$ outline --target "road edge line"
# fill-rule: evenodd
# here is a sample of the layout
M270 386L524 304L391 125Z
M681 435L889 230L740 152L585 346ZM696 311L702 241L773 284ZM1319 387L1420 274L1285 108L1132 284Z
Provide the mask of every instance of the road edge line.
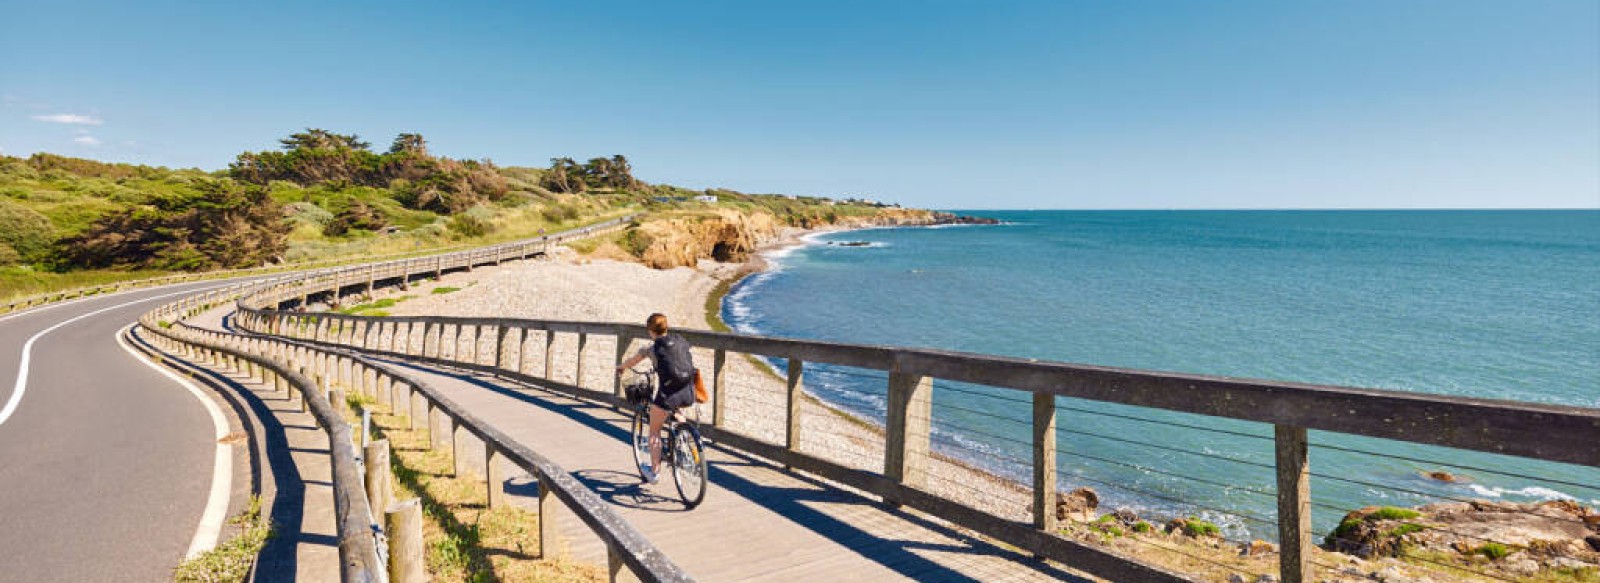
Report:
M163 374L184 387L206 407L215 428L215 453L211 489L200 523L185 555L185 559L191 559L216 547L226 520L226 514L231 497L233 466L231 445L219 442L229 434L230 426L219 405L192 382L166 367L160 366L130 345L125 337L136 324L130 324L117 331L115 336L120 346L138 361Z

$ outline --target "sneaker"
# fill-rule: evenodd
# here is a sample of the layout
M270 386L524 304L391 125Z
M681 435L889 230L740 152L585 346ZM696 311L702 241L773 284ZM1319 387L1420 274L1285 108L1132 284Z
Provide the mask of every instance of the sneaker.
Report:
M656 484L659 480L659 475L655 474L648 466L641 466L640 469L645 484Z

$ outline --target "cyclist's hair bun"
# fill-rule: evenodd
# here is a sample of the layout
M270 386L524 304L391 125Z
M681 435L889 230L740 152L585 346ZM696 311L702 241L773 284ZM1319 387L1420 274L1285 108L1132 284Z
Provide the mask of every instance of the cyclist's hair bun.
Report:
M646 323L647 330L652 333L658 335L663 335L667 333L668 329L668 325L666 315L659 313L654 313L647 318Z

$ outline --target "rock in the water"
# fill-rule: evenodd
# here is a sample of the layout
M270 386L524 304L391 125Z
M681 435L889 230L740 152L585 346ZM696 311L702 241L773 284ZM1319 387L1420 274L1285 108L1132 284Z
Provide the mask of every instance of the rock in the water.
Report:
M1116 520L1126 526L1131 526L1140 520L1138 514L1133 510L1126 508L1120 508L1111 514Z
M1455 483L1467 481L1465 476L1454 474L1450 472L1437 470L1433 471L1425 472L1424 475L1429 478L1438 481L1448 483Z

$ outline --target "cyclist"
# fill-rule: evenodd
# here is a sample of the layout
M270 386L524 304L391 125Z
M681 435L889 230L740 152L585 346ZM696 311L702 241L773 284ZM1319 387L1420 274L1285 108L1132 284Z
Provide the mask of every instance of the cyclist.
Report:
M680 336L668 333L668 323L665 315L656 312L646 319L646 328L653 341L616 368L618 375L647 357L652 359L659 383L658 389L651 403L648 434L651 457L650 467L641 469L647 483L655 483L658 478L656 470L661 460L660 432L668 416L678 409L695 404L693 377L694 370L688 342Z

